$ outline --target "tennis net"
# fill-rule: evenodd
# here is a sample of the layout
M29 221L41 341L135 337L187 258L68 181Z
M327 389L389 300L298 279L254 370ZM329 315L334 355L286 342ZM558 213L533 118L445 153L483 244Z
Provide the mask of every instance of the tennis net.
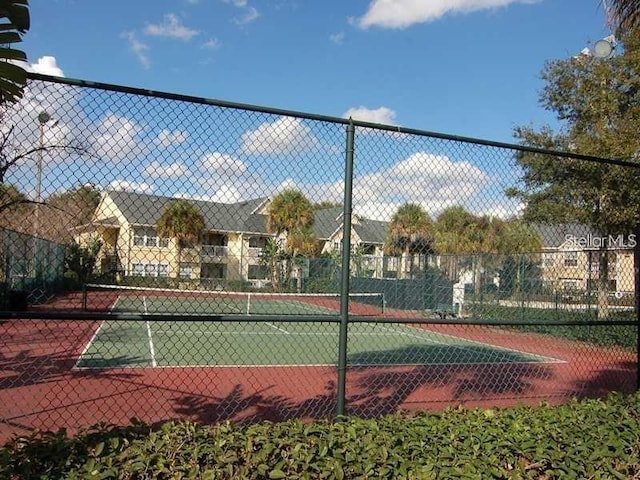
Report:
M288 293L242 292L215 290L190 290L126 286L103 284L86 284L83 290L82 306L85 311L155 314L193 314L274 315L334 315L340 312L341 295L336 293ZM349 313L356 315L380 315L384 313L384 295L380 293L350 293L349 298Z

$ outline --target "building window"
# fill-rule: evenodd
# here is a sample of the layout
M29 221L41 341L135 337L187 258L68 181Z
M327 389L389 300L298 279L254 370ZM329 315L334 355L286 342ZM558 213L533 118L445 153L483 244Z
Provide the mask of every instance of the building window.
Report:
M578 280L575 280L567 279L562 281L562 287L564 292L575 292L579 289L579 284Z
M261 240L260 237L250 237L249 240L249 247L252 248L262 248L263 245L260 244L264 242L259 241Z
M168 277L169 269L168 264L158 263L133 263L132 266L132 276L157 277Z
M252 279L259 280L267 279L269 275L269 271L267 267L262 265L248 265L248 279Z
M190 265L180 265L179 270L179 277L182 278L188 279L192 278L193 272L193 267Z
M146 264L145 267L144 271L144 275L147 277L156 277L157 275L157 264Z
M389 271L393 271L398 270L399 266L399 261L398 257L386 257L385 260L386 266L385 270Z
M566 251L568 252L564 252L564 266L567 267L576 267L578 264L578 252L576 251Z
M138 228L134 230L134 235L133 242L134 246L155 247L161 247L165 248L169 246L168 238L159 238L155 230L151 229Z

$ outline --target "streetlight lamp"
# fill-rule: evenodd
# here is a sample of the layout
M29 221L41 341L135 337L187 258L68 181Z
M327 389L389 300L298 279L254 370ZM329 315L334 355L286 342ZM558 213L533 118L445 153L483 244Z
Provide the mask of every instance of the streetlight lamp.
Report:
M610 35L598 41L594 44L593 55L598 58L606 58L610 57L613 53L617 44L616 40L614 35Z
M46 111L42 111L38 114L39 130L39 138L37 154L36 179L36 207L34 219L34 235L38 237L39 231L39 221L40 205L42 201L42 178L43 162L44 140L44 126L51 120L51 116ZM58 124L56 119L53 124L54 125Z
M37 169L36 192L36 200L39 204L41 201L41 188L42 166L42 162L44 138L44 125L51 120L51 116L45 111L41 111L38 116L39 128L39 140L37 156Z

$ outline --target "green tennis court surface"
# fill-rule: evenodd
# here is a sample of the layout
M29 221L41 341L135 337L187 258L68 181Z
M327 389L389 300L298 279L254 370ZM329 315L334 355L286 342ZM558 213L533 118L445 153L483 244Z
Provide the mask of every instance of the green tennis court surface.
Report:
M335 310L319 305L309 304L299 300L268 300L252 299L248 296L235 298L211 299L167 298L168 297L136 296L134 297L121 297L111 310L115 312L158 313L227 314L262 314L266 315L277 314L336 314Z
M75 368L118 368L204 366L269 366L336 365L338 356L338 324L326 322L234 322L197 321L179 322L157 321L131 321L109 320L100 325L76 362ZM537 363L556 362L556 359L482 343L400 324L351 323L349 327L348 362L350 366L383 365L431 365L493 363Z

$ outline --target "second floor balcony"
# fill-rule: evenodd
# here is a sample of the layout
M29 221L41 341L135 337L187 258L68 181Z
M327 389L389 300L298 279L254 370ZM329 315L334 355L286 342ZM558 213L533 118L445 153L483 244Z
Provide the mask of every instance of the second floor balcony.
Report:
M203 258L208 258L212 257L219 258L225 258L229 256L229 247L222 245L202 245L200 251L200 256Z

